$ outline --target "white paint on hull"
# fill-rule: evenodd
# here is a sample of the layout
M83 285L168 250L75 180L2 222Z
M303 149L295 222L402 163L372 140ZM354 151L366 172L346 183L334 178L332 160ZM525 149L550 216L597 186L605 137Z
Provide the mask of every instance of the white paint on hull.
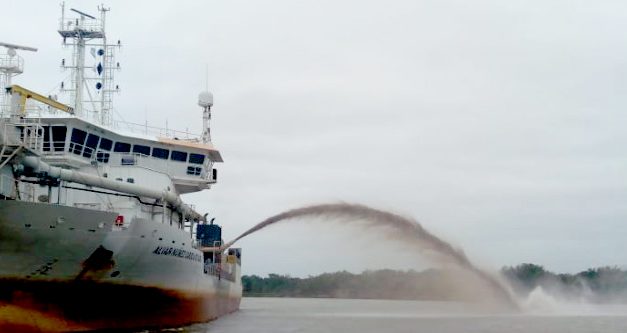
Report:
M196 295L211 294L240 299L242 290L239 264L223 264L223 269L233 271L235 275L235 283L203 272L203 261L172 255L162 255L154 253L158 246L177 249L203 257L202 253L193 247L190 234L174 225L136 218L128 224L128 228L118 228L113 226L117 213L77 208L51 204L6 200L0 202L0 278L12 278L36 280L70 281L76 278L83 269L82 263L100 246L112 252L113 266L85 277L99 282L134 286L153 287Z

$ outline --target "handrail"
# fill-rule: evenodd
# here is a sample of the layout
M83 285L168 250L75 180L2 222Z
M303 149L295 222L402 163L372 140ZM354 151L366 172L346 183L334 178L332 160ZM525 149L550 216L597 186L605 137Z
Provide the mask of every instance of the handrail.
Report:
M18 121L12 121L10 120L2 122L3 126L2 133L2 140L0 144L7 145L13 145L17 146L22 145L32 150L40 152L43 145L42 135L43 137L43 128L39 121L30 120L26 118L23 118ZM12 130L15 129L21 127L22 131L18 133Z
M235 273L233 272L227 271L222 268L226 264L220 263L208 263L204 265L204 270L205 274L219 277L230 281L233 282L235 281ZM229 264L227 265L231 265L233 264Z
M31 98L45 104L62 111L64 111L74 115L74 110L72 107L68 106L50 98L46 97L35 92L22 87L18 85L13 85L5 89L7 92L11 94L17 93L20 97L17 113L26 114L26 100Z
M125 129L133 133L166 137L179 137L183 139L201 139L203 134L200 134L188 131L177 130L168 128L153 126L149 125L117 120L113 122L113 127L119 129Z

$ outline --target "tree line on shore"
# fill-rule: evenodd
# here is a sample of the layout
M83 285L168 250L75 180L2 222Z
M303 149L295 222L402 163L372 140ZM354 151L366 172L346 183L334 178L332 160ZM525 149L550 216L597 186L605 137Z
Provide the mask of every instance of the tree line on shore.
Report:
M608 266L588 269L575 274L561 273L555 273L548 271L539 265L526 263L517 266L509 267L504 267L501 271L505 279L509 281L512 288L517 294L526 295L539 287L544 291L559 298L573 301L582 300L602 302L627 302L627 271L619 268Z
M266 278L255 275L244 275L242 279L244 296L299 297L321 297L346 298L424 300L476 300L484 296L485 290L479 287L478 279L468 272L452 269L430 269L422 271L412 270L404 271L384 269L382 270L370 270L357 274L344 271L300 278L287 275L269 274ZM539 287L545 292L559 298L573 300L602 301L622 302L627 300L627 271L614 267L592 268L575 274L553 273L538 265L526 263L520 265L501 268L501 274L514 293L524 297Z

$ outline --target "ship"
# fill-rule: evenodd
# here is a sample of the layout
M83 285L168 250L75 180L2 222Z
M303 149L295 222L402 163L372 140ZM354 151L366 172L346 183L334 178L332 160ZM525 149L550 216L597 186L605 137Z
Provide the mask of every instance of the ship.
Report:
M181 195L210 189L217 181L216 163L223 162L220 152L212 143L209 126L214 96L206 90L199 93L199 119L202 111L202 132L192 133L123 122L115 117L112 97L121 90L114 82L114 75L122 66L114 59L123 43L106 39L105 24L109 9L99 5L97 15L62 5L58 31L64 47L71 50L70 57L61 60L61 68L69 72L68 82L60 81L59 95L41 94L13 82L24 70L23 52L36 52L36 48L7 43L0 43L0 156L0 332L69 332L97 330L176 327L208 321L238 310L242 294L241 273L241 248L224 248L221 227L207 214L184 202Z

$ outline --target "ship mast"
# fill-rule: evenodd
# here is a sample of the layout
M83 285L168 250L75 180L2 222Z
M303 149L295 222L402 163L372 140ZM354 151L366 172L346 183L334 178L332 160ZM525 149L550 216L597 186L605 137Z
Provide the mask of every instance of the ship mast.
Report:
M203 109L203 124L202 143L211 143L210 126L211 112L211 108L213 105L213 95L209 91L205 90L199 94L198 103Z
M65 4L61 3L62 10L60 26L58 32L63 38L63 44L73 47L71 63L63 59L61 63L62 69L72 71L72 82L67 89L65 82L61 82L61 91L71 93L71 102L77 116L107 126L111 125L112 119L112 93L119 91L118 86L113 84L114 72L120 69L119 63L114 62L115 50L121 47L120 41L115 44L108 44L105 30L106 14L109 9L99 5L100 19L74 8L69 9L79 16L66 17ZM93 60L90 65L86 65L87 60L86 53L88 47ZM87 67L93 69L93 74L88 74L84 71Z
M24 63L23 58L18 55L16 50L23 50L37 52L36 48L0 42L0 47L6 48L6 54L0 54L0 89L3 89L0 92L0 112L3 113L9 109L9 95L6 89L12 85L12 78L22 73L23 73L23 65Z

